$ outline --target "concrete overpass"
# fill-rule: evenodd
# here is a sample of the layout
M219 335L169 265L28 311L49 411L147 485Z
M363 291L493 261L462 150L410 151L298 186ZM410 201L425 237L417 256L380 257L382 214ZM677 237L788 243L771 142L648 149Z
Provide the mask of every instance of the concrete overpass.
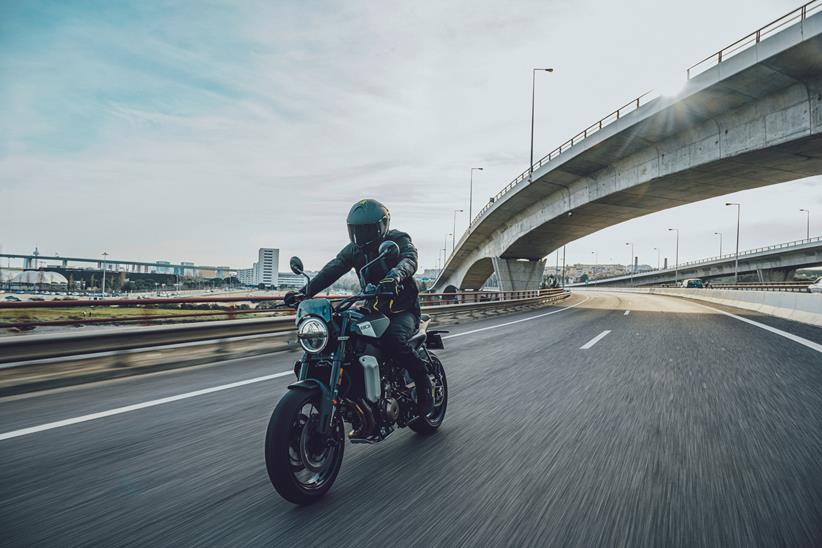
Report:
M621 222L669 208L746 189L784 182L822 173L822 12L807 13L803 7L793 25L764 28L712 57L717 63L689 79L683 91L675 97L642 96L591 126L536 163L532 174L527 170L504 188L474 219L447 262L433 289L438 292L450 287L478 290L493 272L497 273L502 290L536 288L544 269L544 257L562 245Z
M790 281L797 269L822 265L822 236L809 239L786 243L740 252L739 259L739 274L755 281L768 282ZM678 268L671 268L638 273L633 276L628 275L590 281L586 284L571 284L571 286L623 286L627 285L646 286L672 283L687 278L715 279L733 277L735 272L735 253L730 253L717 257L680 264Z

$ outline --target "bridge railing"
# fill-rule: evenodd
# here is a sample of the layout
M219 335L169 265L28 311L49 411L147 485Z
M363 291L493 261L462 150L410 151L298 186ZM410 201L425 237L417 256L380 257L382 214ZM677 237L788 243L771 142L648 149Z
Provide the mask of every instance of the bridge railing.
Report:
M822 10L822 0L813 0L773 21L700 61L687 69L687 78L689 79L705 71L738 53L747 49L757 44L767 36L787 26L803 20L812 14Z
M595 122L541 158L529 168L518 175L493 197L489 201L470 222L467 232L471 229L496 202L522 182L528 180L533 170L545 165L603 128L659 97L660 93L653 91L648 91ZM768 35L786 26L803 20L812 14L822 10L822 0L813 0L762 27L754 32L700 61L686 70L686 76L689 80L704 71L741 51L759 42Z

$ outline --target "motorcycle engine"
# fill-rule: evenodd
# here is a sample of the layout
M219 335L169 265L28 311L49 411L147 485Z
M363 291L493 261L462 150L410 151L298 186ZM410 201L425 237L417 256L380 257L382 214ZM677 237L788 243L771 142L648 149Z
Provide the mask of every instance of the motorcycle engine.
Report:
M381 400L380 405L380 410L384 421L392 423L396 421L399 415L399 405L396 399L389 397Z

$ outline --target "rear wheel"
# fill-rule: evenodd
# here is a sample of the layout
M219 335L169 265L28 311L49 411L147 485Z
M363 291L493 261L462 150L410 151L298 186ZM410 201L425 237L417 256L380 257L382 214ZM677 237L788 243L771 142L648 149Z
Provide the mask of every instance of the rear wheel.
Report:
M429 353L431 357L433 373L429 375L431 381L433 396L433 411L426 416L422 416L409 423L409 427L414 431L422 435L430 434L436 431L442 423L444 419L447 407L448 393L447 381L444 369L441 362L433 353Z
M327 492L335 480L341 465L344 449L344 437L343 424L338 414L334 416L330 441L318 434L320 391L289 390L280 401L272 414L267 431L265 446L266 467L272 484L281 496L293 503L303 505L315 502Z

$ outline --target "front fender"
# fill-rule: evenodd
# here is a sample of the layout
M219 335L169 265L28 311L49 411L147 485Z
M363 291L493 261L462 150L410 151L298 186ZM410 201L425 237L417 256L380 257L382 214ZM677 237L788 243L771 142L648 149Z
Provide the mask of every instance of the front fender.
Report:
M288 390L312 391L318 390L320 394L319 408L320 420L318 431L322 434L326 434L333 410L333 404L331 398L331 391L325 384L315 379L305 379L288 385Z

